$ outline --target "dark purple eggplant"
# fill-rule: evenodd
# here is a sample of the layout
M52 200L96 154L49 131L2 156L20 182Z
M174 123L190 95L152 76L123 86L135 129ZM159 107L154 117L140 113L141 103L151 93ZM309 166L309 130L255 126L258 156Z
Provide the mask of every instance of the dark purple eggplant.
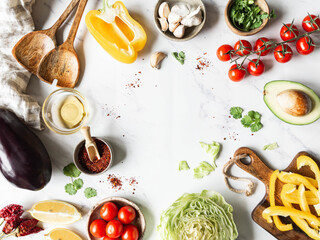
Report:
M52 167L50 158L47 151L39 138L11 111L4 109L0 109L0 170L7 180L18 187L30 190L40 190L50 181L52 172Z

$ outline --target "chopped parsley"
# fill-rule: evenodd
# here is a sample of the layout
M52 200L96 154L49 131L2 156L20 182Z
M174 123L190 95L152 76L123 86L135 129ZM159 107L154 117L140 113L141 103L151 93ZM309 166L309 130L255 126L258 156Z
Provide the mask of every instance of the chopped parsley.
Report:
M64 167L63 171L64 175L71 177L75 177L73 178L79 177L81 173L77 168L74 163L70 163L70 164L65 167Z
M97 191L94 189L90 187L89 187L85 189L84 193L86 198L91 198L97 196Z
M172 54L175 58L175 59L181 63L183 66L185 59L185 53L182 51L178 52L180 53L176 52L173 52Z
M242 118L243 109L240 107L231 107L230 110L230 114L234 119L238 119Z

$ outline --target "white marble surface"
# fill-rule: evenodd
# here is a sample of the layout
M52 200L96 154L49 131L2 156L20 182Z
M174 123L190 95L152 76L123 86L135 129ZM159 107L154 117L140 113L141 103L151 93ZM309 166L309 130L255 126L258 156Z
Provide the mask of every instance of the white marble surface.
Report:
M319 72L320 50L316 49L310 56L300 56L295 53L291 62L284 64L276 63L271 56L265 57L266 73L259 78L248 76L240 83L231 82L226 75L231 64L219 62L215 55L217 47L225 43L233 45L239 38L228 29L224 21L224 8L227 0L205 1L208 13L208 18L204 29L195 39L182 43L170 42L158 34L152 21L154 0L123 1L134 18L144 26L148 36L148 43L134 64L128 65L117 62L106 53L88 32L82 19L75 44L81 63L81 80L76 88L90 101L90 123L93 135L106 138L113 145L116 156L116 162L109 172L125 178L136 177L139 183L133 195L131 186L125 186L124 190L114 191L107 183L107 174L97 177L82 176L86 187L91 186L97 189L98 197L87 200L81 191L75 196L69 196L64 191L64 186L70 180L62 174L63 167L72 161L74 147L82 138L80 133L68 136L62 136L46 130L38 134L43 141L48 150L53 162L53 173L51 182L41 191L34 192L18 189L12 186L1 176L0 183L2 194L0 204L21 203L27 208L37 201L47 199L58 199L71 202L87 211L100 199L109 196L123 196L132 200L139 204L146 217L147 223L146 239L156 239L156 230L161 212L185 192L199 192L205 188L219 191L234 208L234 216L239 232L239 239L244 240L260 239L268 240L275 239L251 220L251 212L265 194L264 186L259 181L256 193L250 197L236 194L228 190L224 183L221 170L224 164L238 147L245 146L252 148L262 157L270 167L282 169L288 165L298 151L305 150L320 158L319 139L320 131L319 122L306 126L295 126L284 123L277 119L264 104L262 97L263 86L269 81L278 79L300 81L320 93ZM254 43L257 37L265 36L274 39L279 39L279 32L282 22L290 22L294 17L301 30L301 21L307 12L319 14L319 2L310 0L299 1L283 0L269 0L270 7L275 9L278 17L270 22L265 30L255 36L244 38ZM177 172L178 162L186 159L192 168L196 167L200 161L211 161L210 157L200 148L199 141L210 142L214 140L220 142L223 147L217 163L218 169L202 180L193 180L193 172ZM70 1L64 0L36 0L33 14L37 30L51 26ZM263 129L252 136L250 131L242 127L239 121L229 118L228 110L232 106L242 106L245 111L256 110L262 114ZM184 50L187 58L184 66L170 56L163 61L161 70L152 70L149 65L150 52L163 51L168 53ZM33 77L27 91L32 94L42 103L46 97L54 88ZM200 73L196 68L196 58L206 52L211 65ZM82 220L68 228L75 230L86 239L86 214ZM85 12L101 7L102 0L89 0ZM58 39L60 43L67 37L70 21L59 31ZM277 142L281 148L273 151L262 151L263 145ZM248 176L245 172L239 169L234 169L235 175ZM140 87L134 88L127 85L139 81ZM54 227L46 226L45 233ZM27 237L24 239L37 239L40 237Z

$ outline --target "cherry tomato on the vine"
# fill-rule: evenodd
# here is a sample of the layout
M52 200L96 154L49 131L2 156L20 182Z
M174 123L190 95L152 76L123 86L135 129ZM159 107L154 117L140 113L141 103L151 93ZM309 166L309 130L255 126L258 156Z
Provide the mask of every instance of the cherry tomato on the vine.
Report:
M228 72L228 75L230 79L231 80L235 82L237 82L241 81L244 77L246 73L245 69L236 64L235 64L233 65L232 65Z
M124 226L124 230L121 236L122 240L138 240L139 238L139 231L137 227L131 224Z
M231 48L233 47L227 44L225 44L221 46L217 49L217 56L220 61L229 61L231 58L232 51L235 49Z
M320 25L320 20L319 16L313 15L310 15L306 16L303 20L302 25L303 29L307 32L311 32L316 30L319 29Z
M118 213L118 217L120 221L124 224L128 224L132 222L135 218L136 217L136 213L134 209L130 206L125 206L121 208Z
M292 24L284 24L281 29L280 31L280 35L283 41L287 41L292 39L299 35L299 32L296 26ZM294 41L293 39L292 41L288 41L290 42Z
M314 51L314 44L310 36L306 36L301 38L296 42L296 48L299 54L306 55L307 55Z
M252 75L255 76L259 76L264 72L265 68L264 63L260 60L256 59L252 59L254 60L249 61L247 68L248 72Z
M262 56L266 56L271 51L270 47L272 46L270 44L266 44L270 42L270 40L269 39L265 37L262 37L260 38L255 42L254 49L255 52L259 52L257 54Z
M100 219L95 219L90 225L90 232L93 236L97 238L101 238L105 236L106 234L106 228L107 224L104 220Z
M118 207L112 202L108 202L104 204L100 211L100 214L103 219L107 221L109 221L115 218L118 214Z
M246 40L240 40L239 42L238 40L234 46L235 53L240 56L248 55L252 50L252 46L251 46L250 42L249 42Z
M291 48L286 44L284 44L277 46L274 50L274 56L277 61L281 63L285 63L291 60L293 53Z
M123 231L123 224L118 220L112 220L108 222L106 228L105 227L106 235L111 238L116 238L120 237Z

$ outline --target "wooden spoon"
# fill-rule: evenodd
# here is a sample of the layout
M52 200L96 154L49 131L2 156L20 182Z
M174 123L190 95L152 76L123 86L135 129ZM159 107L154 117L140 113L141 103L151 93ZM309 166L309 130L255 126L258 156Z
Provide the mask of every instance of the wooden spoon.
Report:
M73 45L75 38L81 19L84 10L88 0L80 0L80 1L73 24L72 24L67 40L61 45L56 49L51 50L42 60L40 63L37 74L40 79L51 84L56 78L58 81L56 86L63 87L73 88L76 84L79 78L80 70L80 65L79 60Z
M92 162L96 159L98 160L100 159L100 155L97 148L95 141L92 138L90 132L90 127L88 126L83 126L81 129L81 131L85 138L85 145L89 158Z
M61 25L66 19L72 11L73 9L80 0L72 0L71 2L59 18L52 27L46 30L35 31L27 34L18 41L12 50L12 53L15 59L26 69L34 74L37 74L38 65L44 56L50 51L56 47L56 40L55 35L58 29Z

